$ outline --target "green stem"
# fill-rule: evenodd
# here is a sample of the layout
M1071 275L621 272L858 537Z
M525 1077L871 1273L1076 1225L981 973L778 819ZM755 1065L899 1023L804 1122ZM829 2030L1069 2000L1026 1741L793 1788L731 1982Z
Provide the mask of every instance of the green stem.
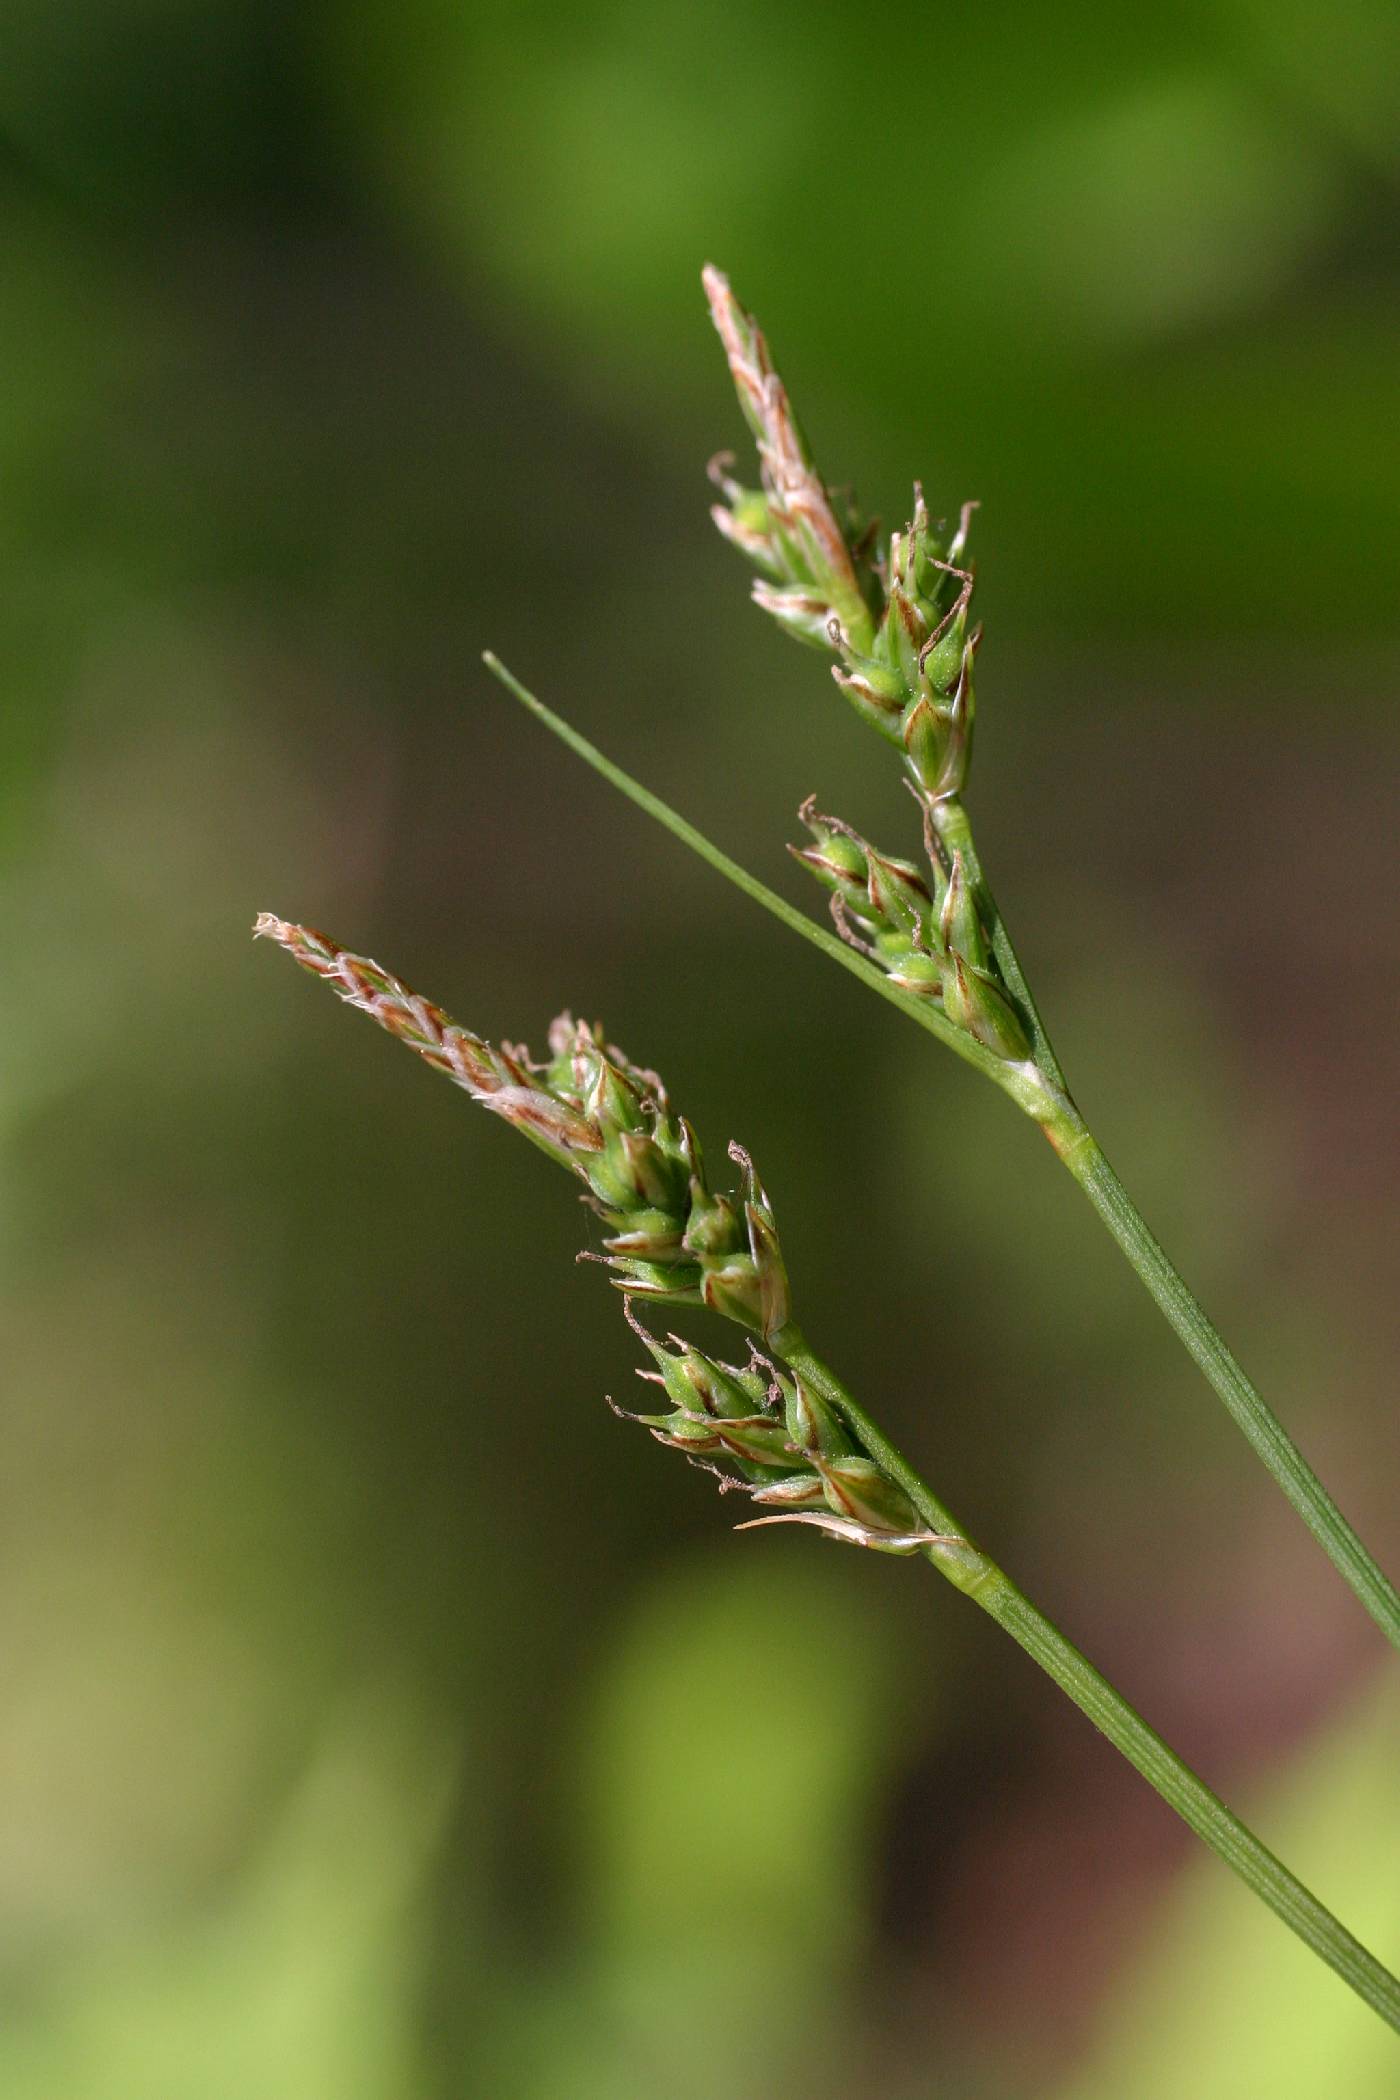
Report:
M777 1354L842 1415L871 1456L898 1482L930 1526L948 1540L925 1549L932 1563L1016 1640L1165 1801L1247 1886L1396 2031L1400 2031L1400 1980L1390 1973L1227 1807L1091 1663L987 1555L962 1536L954 1518L823 1361L813 1354L797 1326L790 1324L772 1342Z
M1004 979L1030 1025L1037 1061L1014 1065L994 1055L950 1021L936 1002L903 991L870 962L758 880L550 710L488 653L483 661L517 699L586 763L738 888L999 1085L1039 1124L1069 1170L1085 1191L1134 1268L1245 1436L1358 1599L1396 1647L1400 1649L1400 1598L1236 1360L1147 1227L1105 1158L1069 1094L1014 950L982 873L964 809L956 799L935 806L934 819L948 848L963 853Z
M950 1021L936 1002L918 997L897 986L869 960L759 880L601 751L534 695L489 651L482 656L487 669L527 710L591 768L753 900L937 1038L975 1068L998 1083L1034 1115L1053 1109L1037 1072L1007 1064Z
M967 815L960 801L952 798L932 809L933 820L946 846L961 853L1003 977L1031 1029L1036 1060L1068 1104L1042 1123L1056 1151L1088 1197L1133 1268L1259 1458L1359 1600L1395 1646L1400 1649L1400 1597L1249 1378L1145 1222L1069 1096L1065 1080L1014 947L982 869Z
M1400 1594L1373 1558L1243 1369L1148 1227L1088 1128L1077 1115L1051 1133L1058 1152L1189 1353L1204 1373L1238 1427L1348 1585L1392 1643L1400 1649Z
M936 830L950 852L959 851L977 902L980 916L991 937L993 952L1003 980L1029 1025L1036 1064L1059 1091L1067 1092L1064 1076L982 866L966 811L959 798L951 797L931 805L930 813Z

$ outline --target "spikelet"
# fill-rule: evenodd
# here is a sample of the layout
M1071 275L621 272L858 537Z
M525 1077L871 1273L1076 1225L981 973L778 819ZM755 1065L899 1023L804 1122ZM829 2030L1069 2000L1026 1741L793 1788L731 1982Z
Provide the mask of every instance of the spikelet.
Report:
M619 1287L636 1297L707 1306L771 1339L791 1318L788 1283L769 1202L747 1153L733 1145L729 1155L741 1170L740 1188L728 1194L710 1190L694 1128L672 1111L658 1076L633 1064L595 1028L564 1013L550 1026L548 1062L536 1064L522 1046L495 1046L457 1024L384 969L312 929L262 913L254 933L278 942L305 968L411 1048L485 1107L509 1122L580 1179L606 1229L602 1255Z
M711 477L726 500L711 510L716 525L762 572L752 591L756 601L798 638L828 648L830 623L837 620L861 643L872 642L875 585L858 519L847 509L841 510L820 476L762 332L736 300L723 273L707 265L702 277L714 323L725 350L740 403L757 445L762 488L748 491L727 473L732 456L721 453L711 464Z
M925 823L928 878L912 863L883 855L848 824L817 811L812 797L798 811L814 843L790 849L795 857L830 893L832 916L843 938L867 955L907 992L941 1000L947 1016L981 1045L1011 1064L1030 1057L1030 1037L1010 995L998 976L970 890L961 854L954 850L946 859L930 824Z
M950 1542L950 1535L928 1530L908 1496L857 1443L843 1422L797 1375L784 1371L751 1346L747 1365L726 1365L675 1335L660 1343L626 1306L628 1320L654 1362L637 1376L662 1388L671 1405L664 1413L633 1413L609 1401L615 1414L646 1427L657 1440L718 1476L722 1488L744 1490L766 1513L737 1528L796 1522L812 1525L838 1540L893 1554L910 1554Z
M858 541L853 518L843 523L816 469L760 330L717 270L706 269L704 282L740 400L756 440L763 487L747 491L722 466L716 474L726 502L712 512L719 527L762 571L753 598L802 639L822 643L837 656L832 676L858 715L900 752L909 783L923 811L928 873L879 853L841 820L817 816L810 800L800 812L816 843L793 851L832 894L832 913L843 936L874 959L903 990L941 1001L945 1015L983 1047L1011 1064L1030 1056L1030 1036L1023 1017L988 954L991 946L965 865L956 851L945 852L936 838L964 792L971 760L975 706L974 668L982 631L968 624L975 576L965 557L974 504L965 504L951 533L933 520L917 483L911 520L872 561L870 536Z
M916 483L911 521L876 553L877 533L864 531L852 507L839 505L820 477L760 328L719 271L707 266L702 278L738 396L756 442L762 488L748 490L729 473L732 457L724 453L711 463L711 475L725 500L711 509L716 526L762 572L753 586L754 601L799 638L835 652L834 679L860 716L901 751L919 793L935 803L963 792L970 763L974 704L972 674L981 631L968 628L974 576L965 559L973 504L964 505L951 533L931 519L921 488Z

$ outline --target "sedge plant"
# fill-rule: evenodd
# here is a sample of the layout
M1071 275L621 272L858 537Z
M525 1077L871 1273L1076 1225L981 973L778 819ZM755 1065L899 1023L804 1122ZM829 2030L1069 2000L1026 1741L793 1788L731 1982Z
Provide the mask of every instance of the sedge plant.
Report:
M522 1045L494 1045L458 1024L387 971L312 929L263 913L255 928L572 1174L603 1229L592 1258L606 1265L647 1361L640 1373L665 1404L622 1415L712 1474L757 1511L739 1529L765 1524L808 1525L839 1541L895 1556L923 1558L1017 1641L1184 1820L1294 1932L1395 2029L1400 2032L1399 1982L1228 1808L974 1540L813 1347L798 1322L772 1203L746 1151L729 1146L740 1181L732 1192L713 1188L696 1131L672 1106L658 1074L632 1064L601 1030L562 1014L549 1029L549 1057L536 1063ZM705 1307L742 1330L744 1360L730 1364L675 1335L659 1338L641 1316L655 1307Z
M596 1028L563 1015L552 1025L546 1060L468 1032L379 966L306 927L264 914L256 928L570 1172L604 1228L594 1259L608 1266L662 1404L624 1414L751 1505L745 1525L801 1525L882 1554L923 1559L1013 1637L1203 1841L1394 2029L1400 2032L1400 1983L1246 1827L977 1543L810 1343L797 1319L771 1201L746 1152L730 1146L738 1187L714 1188L693 1127L672 1109L658 1075L634 1065ZM1400 1600L1171 1266L1112 1171L1072 1097L981 865L964 797L972 751L976 652L968 504L950 530L933 519L919 489L908 528L884 539L822 481L760 331L717 271L705 271L705 290L758 451L759 487L741 484L727 455L713 462L716 524L757 570L753 599L797 639L831 656L833 677L857 715L894 749L917 804L913 854L884 853L841 818L804 802L798 862L830 895L831 930L764 885L536 698L490 654L485 662L514 695L581 758L757 902L992 1080L1041 1128L1296 1509L1379 1624L1400 1645ZM706 1308L742 1329L747 1354L731 1364L647 1323L657 1306Z
M982 635L971 613L975 579L968 546L975 504L965 504L951 527L933 518L917 483L908 527L884 536L823 480L761 331L718 270L705 269L704 288L758 458L759 486L741 483L726 452L711 462L715 524L757 571L751 596L791 637L831 657L831 676L858 718L891 746L918 807L913 819L921 860L882 852L846 822L806 801L798 813L809 837L792 851L828 894L836 933L827 933L728 857L534 697L490 654L485 661L506 686L574 751L758 902L840 962L997 1084L1040 1128L1265 1467L1377 1625L1400 1648L1400 1595L1241 1366L1147 1225L1073 1098L982 865L965 797L973 748L975 667Z

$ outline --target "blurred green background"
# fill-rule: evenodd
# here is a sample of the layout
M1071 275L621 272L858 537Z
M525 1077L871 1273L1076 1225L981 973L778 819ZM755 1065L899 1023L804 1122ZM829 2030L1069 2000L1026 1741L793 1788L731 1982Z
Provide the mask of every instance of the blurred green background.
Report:
M514 713L478 666L487 645L771 881L805 894L782 849L810 789L898 852L911 817L882 747L840 705L822 665L761 620L707 518L703 461L741 429L697 287L709 256L761 312L828 472L894 521L919 473L938 511L981 497L979 831L1086 1109L1157 1227L1371 1542L1396 1560L1395 963L1400 48L1392 0L1218 0L1124 11L1097 0L873 13L853 0L511 6L442 0L9 0L0 23L0 433L5 911L0 1783L0 2083L9 2100L751 2100L880 2091L889 2100L1394 2100L1392 2038L1206 1857L1018 1654L924 1571L776 1532L736 1540L710 1486L607 1414L637 1355L597 1274L574 1267L576 1207L546 1165L247 936L258 907L323 924L489 1033L534 1039L567 1002L658 1066L715 1151L737 1134L762 1162L813 1337L1009 1567L1382 1955L1400 1957L1400 1696L1363 1618L1264 1480L1052 1158L996 1094L726 890Z

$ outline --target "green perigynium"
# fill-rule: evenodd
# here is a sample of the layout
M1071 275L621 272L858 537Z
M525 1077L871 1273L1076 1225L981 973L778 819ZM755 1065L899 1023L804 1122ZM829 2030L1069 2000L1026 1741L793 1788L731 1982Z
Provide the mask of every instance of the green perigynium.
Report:
M672 1406L665 1414L634 1413L614 1406L616 1412L647 1427L658 1440L718 1473L724 1487L742 1488L770 1514L752 1523L798 1521L815 1526L836 1539L887 1552L905 1554L953 1541L925 1525L909 1496L860 1446L832 1407L799 1376L786 1372L751 1345L746 1366L727 1365L673 1334L663 1345L629 1311L629 1319L657 1367L637 1375L661 1386Z
M976 909L963 855L955 849L946 860L926 821L927 875L912 863L882 854L845 821L820 814L810 797L798 813L814 839L810 847L791 847L794 857L830 891L833 918L844 939L874 960L899 987L920 997L941 998L945 1014L982 1046L1009 1063L1025 1063L1032 1053L1025 1026L993 967L986 934Z

